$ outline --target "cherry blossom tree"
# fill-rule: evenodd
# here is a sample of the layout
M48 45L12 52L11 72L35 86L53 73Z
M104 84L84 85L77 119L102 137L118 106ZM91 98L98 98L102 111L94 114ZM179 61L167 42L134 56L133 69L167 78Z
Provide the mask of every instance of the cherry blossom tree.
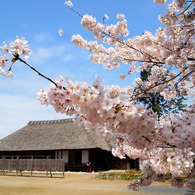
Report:
M42 74L22 59L21 54L27 59L31 52L25 38L17 38L14 42L10 43L10 48L5 42L0 49L4 54L0 59L0 73L5 76L12 77L11 69L16 60L25 64L52 83L50 89L41 89L38 94L38 98L43 105L52 105L56 111L71 116L76 116L76 122L84 124L87 129L92 132L97 132L109 140L111 137L113 141L113 155L122 158L128 157L142 159L141 169L143 173L142 177L130 183L129 188L134 190L138 190L140 186L148 186L154 181L164 181L164 176L170 172L172 176L170 181L173 186L181 187L185 184L188 188L194 188L195 182L193 178L195 173L194 168L193 158L195 150L195 141L194 102L189 106L188 111L176 114L167 114L167 116L158 120L158 116L151 109L147 110L144 106L135 104L135 101L142 97L146 97L151 93L158 92L165 98L170 101L177 96L184 96L187 98L194 98L195 75L194 22L195 15L194 10L195 1L177 0L168 5L168 10L164 16L159 16L160 21L164 27L157 29L155 36L151 32L145 31L142 36L137 36L133 38L128 38L129 34L127 27L127 21L124 14L117 14L118 23L106 26L106 20L110 18L105 14L102 23L96 21L96 18L87 14L82 16L80 13L73 9L73 4L70 0L64 3L81 18L81 25L90 31L94 35L95 41L88 41L78 34L71 37L72 43L91 52L90 59L93 63L102 64L104 68L110 70L127 64L131 67L127 72L119 76L120 79L125 79L134 73L143 70L151 70L151 74L146 82L137 77L133 83L136 90L132 87L106 86L101 85L102 80L99 76L95 76L92 86L87 82L73 82L71 78L59 76L56 82ZM155 0L154 3L165 3L165 0ZM64 33L63 30L59 30L59 34L69 36ZM8 53L12 55L12 58L7 58ZM181 175L188 176L184 179L181 179ZM8 70L5 70L9 63L11 64Z

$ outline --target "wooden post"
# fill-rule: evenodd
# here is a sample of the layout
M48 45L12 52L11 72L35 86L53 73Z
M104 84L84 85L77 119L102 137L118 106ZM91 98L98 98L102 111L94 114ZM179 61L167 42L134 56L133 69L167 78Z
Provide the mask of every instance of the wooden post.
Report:
M93 151L93 171L96 171L94 170L95 160L95 150L91 150Z
M65 169L66 167L65 162L65 158L64 161L64 165L63 174L63 178L65 178Z
M3 177L4 175L4 167L5 161L3 161Z
M16 158L16 163L15 167L16 171L16 175L17 177L18 167L18 155Z
M32 177L33 165L33 156L31 156L31 177Z
M47 156L47 162L46 173L46 177L48 177L49 162L48 160L49 158L49 156Z
M62 160L63 166L63 178L65 178L65 173L64 175L65 171L65 155L63 155L63 162ZM64 154L64 153L63 152L63 154Z
M16 167L16 176L18 176L19 163L19 156L17 156Z

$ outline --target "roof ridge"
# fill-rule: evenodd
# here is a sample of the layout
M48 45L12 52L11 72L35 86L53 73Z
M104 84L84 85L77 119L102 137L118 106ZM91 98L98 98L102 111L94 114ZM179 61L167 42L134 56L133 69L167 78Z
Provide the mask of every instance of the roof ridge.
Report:
M30 121L29 120L28 125L41 124L46 124L61 123L70 122L74 120L73 118L69 118L67 119L63 119L49 120L34 121Z

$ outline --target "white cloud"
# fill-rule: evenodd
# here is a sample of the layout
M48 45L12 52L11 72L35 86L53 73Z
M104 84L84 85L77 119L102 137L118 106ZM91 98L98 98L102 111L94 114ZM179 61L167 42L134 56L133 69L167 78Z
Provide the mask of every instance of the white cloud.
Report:
M50 84L50 82L45 79L41 78L43 77L38 76L38 74L32 71L26 71L25 75L24 73L25 72L21 70L21 73L20 71L16 71L16 77L9 79L11 78L3 78L1 76L0 80L1 85L0 86L0 92L1 94L5 93L12 94L14 95L19 94L27 96L31 96L32 98L36 99L36 95L40 88L42 87L44 88L49 86ZM1 101L1 96L3 95L0 95L0 99Z
M52 35L45 33L39 33L35 34L35 35L34 39L35 37L35 42L39 42L40 44L40 42L53 41L54 39Z
M33 52L31 56L30 57L30 63L37 64L37 65L41 65L45 63L58 62L66 62L71 60L75 58L75 52L71 51L71 47L73 47L69 44L60 44L62 45L57 45L49 47L39 47L33 50Z
M41 104L38 100L21 95L17 95L1 94L0 99L0 139L10 134L26 125L29 121L36 120L50 120L66 118L68 117L64 114L60 114L55 112L52 107L47 107Z
M31 56L31 61L32 61L39 64L42 63L44 62L42 61L48 61L52 59L52 58L56 58L56 59L64 54L65 50L66 50L66 46L64 45L58 45L60 46L46 47L42 47L36 48L33 52Z

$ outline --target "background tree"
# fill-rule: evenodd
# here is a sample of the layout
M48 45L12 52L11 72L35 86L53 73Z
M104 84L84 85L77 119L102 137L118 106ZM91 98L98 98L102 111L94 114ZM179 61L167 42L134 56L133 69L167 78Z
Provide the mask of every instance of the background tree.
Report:
M164 116L164 117L169 113L178 113L182 111L186 111L185 108L188 105L183 102L188 99L183 96L177 96L174 98L170 100L165 99L160 93L161 92L155 92L153 93L148 93L145 97L143 96L136 100L136 103L145 105L147 109L149 109L151 108L154 112L158 114L158 118L162 117L160 116ZM140 77L142 81L143 82L148 81L148 78L151 74L151 67L149 70L145 70L145 69L140 72ZM179 94L179 90L177 86L176 85L176 90ZM138 88L135 88L135 92L137 89ZM165 77L166 79L166 76Z

